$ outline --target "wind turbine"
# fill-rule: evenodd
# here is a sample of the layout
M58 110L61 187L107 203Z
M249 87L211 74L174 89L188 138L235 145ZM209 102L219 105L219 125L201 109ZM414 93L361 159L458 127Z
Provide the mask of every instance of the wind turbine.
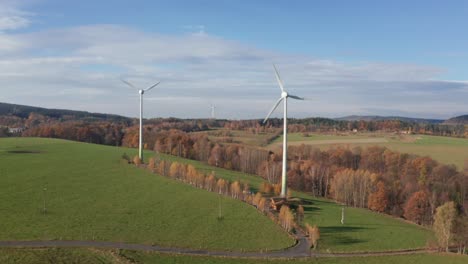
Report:
M215 105L212 104L210 107L211 111L211 118L214 119L215 119L215 107L216 109Z
M303 100L305 99L294 95L288 94L286 90L285 90L277 69L275 65L273 64L277 81L281 90L281 96L275 104L263 122L265 124L270 116L282 101L284 101L284 116L283 121L284 119L283 130L283 153L282 168L281 197L285 198L287 190L287 178L286 180L287 174L287 99L290 98L298 100Z
M142 163L143 161L143 94L148 91L152 89L160 83L161 82L158 82L151 86L145 89L139 89L129 82L123 79L121 79L121 81L131 87L131 88L138 89L140 96L140 113L139 126L140 124L139 131L139 157L141 161Z

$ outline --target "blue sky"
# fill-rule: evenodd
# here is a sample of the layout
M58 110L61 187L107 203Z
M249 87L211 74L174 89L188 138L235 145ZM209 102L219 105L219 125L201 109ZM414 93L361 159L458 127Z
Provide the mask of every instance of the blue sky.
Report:
M291 116L321 116L334 117L349 114L407 115L419 117L444 118L468 112L466 100L468 93L468 36L465 29L468 24L468 1L187 1L90 1L28 0L20 1L0 0L0 44L5 43L0 51L0 68L8 67L0 77L0 101L114 113L135 116L138 110L128 105L122 97L136 99L117 79L122 76L141 85L149 85L155 79L161 79L161 90L147 97L147 116L205 117L209 115L209 104L217 104L219 118L262 118L279 95L270 63L277 63L287 87L293 92L311 99L291 106ZM7 92L6 88L20 90L32 83L39 84L32 93ZM238 112L240 106L246 111Z

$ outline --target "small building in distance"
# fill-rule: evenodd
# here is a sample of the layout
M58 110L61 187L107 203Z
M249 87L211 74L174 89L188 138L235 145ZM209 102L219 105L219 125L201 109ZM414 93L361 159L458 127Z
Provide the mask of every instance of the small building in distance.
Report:
M24 131L24 128L22 127L8 127L8 132L11 134L18 134Z

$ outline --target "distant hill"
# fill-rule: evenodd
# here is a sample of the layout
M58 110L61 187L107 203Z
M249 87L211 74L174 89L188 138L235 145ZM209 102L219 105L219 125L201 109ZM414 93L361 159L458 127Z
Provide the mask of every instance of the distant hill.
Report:
M375 121L394 120L398 120L406 122L426 123L437 124L444 122L444 120L438 119L433 119L413 118L409 117L391 116L370 116L350 115L352 116L347 116L339 118L335 118L335 120L346 121Z
M103 120L114 121L129 121L133 119L126 117L112 114L92 113L85 111L79 111L60 109L51 109L39 107L21 105L5 103L0 103L0 115L11 115L16 116L22 118L27 118L31 113L35 113L43 115L50 118L59 119L72 119L76 120L99 121Z
M446 120L443 124L455 125L459 125L463 124L464 125L468 125L468 115L463 115L455 117Z

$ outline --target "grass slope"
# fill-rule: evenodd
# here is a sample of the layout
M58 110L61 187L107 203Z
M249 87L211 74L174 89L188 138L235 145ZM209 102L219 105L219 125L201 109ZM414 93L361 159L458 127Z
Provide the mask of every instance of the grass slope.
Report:
M424 247L428 241L433 239L432 232L419 226L396 219L386 215L375 213L365 209L355 208L350 207L345 209L345 224L341 226L341 206L331 201L313 197L307 194L293 191L293 195L309 200L312 204L304 206L305 210L305 221L311 224L317 224L321 231L320 250L326 252L351 252L380 251ZM159 158L185 163L189 163L206 172L215 171L217 177L222 177L231 181L238 180L249 183L253 188L257 188L263 180L260 177L256 176L209 166L201 162L179 158L174 156L160 155Z
M375 213L365 209L349 207L345 207L345 225L340 224L342 206L333 202L322 199L310 199L314 204L305 206L305 222L319 226L321 234L321 240L319 246L319 250L323 252L361 252L382 251L425 247L427 241L433 239L432 233L428 230L416 225L386 215ZM297 194L306 198L310 198L305 195Z
M268 218L260 214L252 207L241 202L183 184L122 163L119 156L125 151L133 156L137 151L133 150L59 140L31 138L9 138L0 140L0 240L58 239L101 240L135 242L179 247L240 250L280 249L291 245L294 241ZM47 215L42 213L44 198L44 186L46 189ZM217 220L219 203L225 220Z

